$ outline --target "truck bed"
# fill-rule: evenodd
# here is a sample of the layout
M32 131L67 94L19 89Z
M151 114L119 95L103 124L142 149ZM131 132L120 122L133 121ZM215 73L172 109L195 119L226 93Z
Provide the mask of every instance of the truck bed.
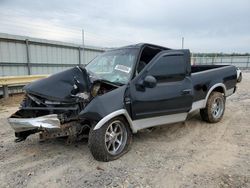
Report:
M235 84L236 86L236 81L237 75L235 66L227 65L195 65L191 66L191 77L193 85L194 96L193 101L198 101L203 99L206 97L207 93L212 86L219 83L223 83L225 85L226 93L231 94L231 91L233 91Z
M192 65L191 68L191 72L194 73L205 71L218 68L229 66L230 65Z

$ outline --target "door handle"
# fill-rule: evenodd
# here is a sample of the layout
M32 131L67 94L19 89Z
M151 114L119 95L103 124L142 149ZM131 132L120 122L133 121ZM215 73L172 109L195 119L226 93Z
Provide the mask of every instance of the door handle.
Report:
M191 89L184 89L186 90L182 90L181 94L183 95L187 95L191 93Z

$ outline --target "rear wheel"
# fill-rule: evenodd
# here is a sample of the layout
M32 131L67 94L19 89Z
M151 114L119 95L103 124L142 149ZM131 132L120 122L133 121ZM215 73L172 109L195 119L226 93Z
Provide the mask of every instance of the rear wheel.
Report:
M225 98L222 93L218 92L212 92L209 97L205 108L200 110L200 114L203 120L208 122L210 123L214 123L219 122L222 118L224 114L225 108Z
M101 161L109 161L114 160L120 157L124 154L129 150L129 146L132 140L132 134L128 125L128 124L123 117L117 117L109 121L100 128L96 130L91 129L89 137L89 147L92 154L96 160Z

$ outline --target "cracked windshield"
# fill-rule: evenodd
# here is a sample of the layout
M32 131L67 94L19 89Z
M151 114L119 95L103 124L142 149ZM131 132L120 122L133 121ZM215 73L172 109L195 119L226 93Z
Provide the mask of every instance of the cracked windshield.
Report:
M126 84L129 80L131 76L132 72L133 66L135 63L135 58L137 53L137 49L123 49L121 50L115 50L107 52L97 57L92 61L85 67L87 69L91 76L111 82L117 84Z

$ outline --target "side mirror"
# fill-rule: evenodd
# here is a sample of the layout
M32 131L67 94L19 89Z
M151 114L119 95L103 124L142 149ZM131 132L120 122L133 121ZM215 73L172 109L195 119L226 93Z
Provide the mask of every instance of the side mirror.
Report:
M156 87L157 83L157 81L155 77L150 75L149 75L145 77L143 83L144 87L151 88L152 88Z

